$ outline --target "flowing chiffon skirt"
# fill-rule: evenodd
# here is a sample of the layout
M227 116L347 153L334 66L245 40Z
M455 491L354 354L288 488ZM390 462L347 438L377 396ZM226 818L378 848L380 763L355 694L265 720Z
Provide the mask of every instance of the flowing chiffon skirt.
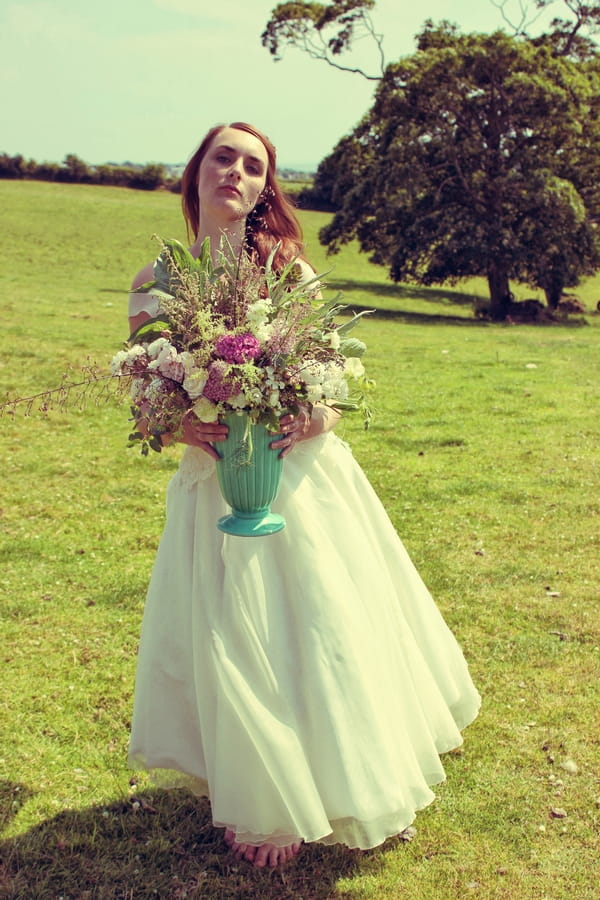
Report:
M439 755L462 744L461 730L475 718L480 702L461 651L408 556L376 494L345 444L332 433L299 444L285 460L281 489L272 509L285 515L287 528L275 535L253 539L226 535L216 529L216 519L229 511L220 494L212 460L199 449L188 447L167 491L167 517L148 592L139 653L130 753L131 765L151 769L163 784L185 784L210 798L214 825L231 827L239 842L288 844L299 839L369 848L402 831L434 797L430 787L445 778Z

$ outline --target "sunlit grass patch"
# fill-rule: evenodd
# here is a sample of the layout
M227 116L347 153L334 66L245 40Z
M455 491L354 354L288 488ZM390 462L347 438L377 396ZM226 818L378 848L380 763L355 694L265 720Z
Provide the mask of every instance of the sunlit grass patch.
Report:
M315 241L322 214L303 214L311 256L320 270L331 267L351 302L380 310L360 326L369 350L365 362L377 383L371 431L348 415L338 428L365 469L463 648L484 701L480 718L466 731L464 747L444 759L448 782L436 788L437 801L417 817L415 839L362 854L336 848L308 847L283 873L261 873L233 861L210 821L209 807L180 792L164 793L127 769L126 755L137 642L146 586L163 522L165 486L177 467L179 448L145 460L126 447L128 406L113 399L66 411L0 418L0 602L2 661L0 688L0 820L4 827L0 853L0 897L23 900L152 898L393 899L590 900L596 896L599 842L600 544L600 422L597 411L600 365L598 317L590 313L587 326L486 326L471 319L470 298L485 286L426 291L395 286L351 246L327 261ZM133 275L157 251L151 233L184 238L177 197L109 188L0 182L0 223L7 249L3 255L0 390L23 394L47 388L91 359L105 366L126 334L126 290ZM580 294L593 299L600 283L590 280Z

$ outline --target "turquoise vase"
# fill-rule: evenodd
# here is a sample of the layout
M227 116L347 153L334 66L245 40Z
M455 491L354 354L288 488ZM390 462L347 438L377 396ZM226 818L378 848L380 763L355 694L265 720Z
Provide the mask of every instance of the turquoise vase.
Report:
M264 426L252 424L246 413L240 414L233 413L222 417L221 421L229 427L227 440L214 444L221 457L216 467L221 493L232 509L232 513L219 519L217 524L220 531L237 536L254 537L276 533L285 527L285 518L270 511L270 505L277 495L282 473L283 461L276 450L271 449L270 445L277 437Z

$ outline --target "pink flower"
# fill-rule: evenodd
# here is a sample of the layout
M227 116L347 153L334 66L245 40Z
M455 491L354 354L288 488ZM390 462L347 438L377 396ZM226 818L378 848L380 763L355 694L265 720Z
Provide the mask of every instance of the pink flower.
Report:
M215 351L220 358L229 363L242 364L255 359L260 355L261 350L259 342L253 334L248 333L237 335L225 335L218 339L215 345Z
M214 362L209 366L208 373L208 378L204 387L203 394L204 397L214 402L227 402L232 397L239 393L241 388L241 383L229 374L229 366L223 361L219 360Z

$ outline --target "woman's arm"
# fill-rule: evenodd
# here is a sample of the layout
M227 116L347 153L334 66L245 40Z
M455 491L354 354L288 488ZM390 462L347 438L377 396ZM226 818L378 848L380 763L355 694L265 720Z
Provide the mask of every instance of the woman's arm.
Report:
M191 411L184 416L181 433L177 438L179 442L198 447L215 459L220 459L219 454L211 444L225 440L227 435L227 426L217 423L202 423ZM131 291L136 292L138 288L152 279L154 271L154 264L150 263L137 274L132 282ZM151 317L148 312L143 311L129 318L130 335L137 328ZM142 416L136 422L137 429L143 434L149 436L148 423L142 411ZM173 435L169 433L162 433L161 438L163 446L167 446L175 440Z
M290 414L281 418L279 435L271 444L271 449L280 450L280 456L283 458L290 453L294 446L300 441L307 440L332 430L340 419L340 413L336 410L323 404L315 404L310 413L307 407L301 406L297 415Z
M152 280L154 272L154 264L150 263L138 272L133 281L130 289L132 293L137 292L138 288ZM129 316L130 335L141 325L151 317L148 312L142 311L133 316Z

